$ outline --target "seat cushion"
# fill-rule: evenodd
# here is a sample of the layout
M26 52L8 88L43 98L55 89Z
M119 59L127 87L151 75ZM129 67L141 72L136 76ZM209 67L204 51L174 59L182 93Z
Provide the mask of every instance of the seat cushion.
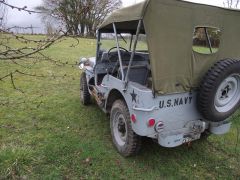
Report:
M142 85L146 85L149 72L149 70L147 66L145 65L140 65L138 66L131 66L128 80L134 82L138 83ZM123 67L123 71L125 76L126 76L128 67ZM121 80L121 74L119 69L119 77Z

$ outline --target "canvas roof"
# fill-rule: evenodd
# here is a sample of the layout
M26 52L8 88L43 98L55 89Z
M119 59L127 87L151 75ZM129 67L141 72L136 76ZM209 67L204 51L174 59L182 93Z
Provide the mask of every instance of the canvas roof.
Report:
M112 23L116 23L118 32L122 30L124 32L131 32L136 33L136 28L139 20L143 18L144 11L146 10L146 7L148 3L148 1L144 1L144 2L139 3L129 7L120 9L115 11L109 16L106 18L104 22L100 25L99 30L103 32L113 32L113 28ZM123 22L124 23L119 23L119 22Z
M150 58L153 81L154 90L159 93L175 93L188 91L199 86L199 83L206 72L216 61L227 58L240 59L240 22L240 11L205 5L175 0L148 0L136 5L118 10L113 13L100 25L99 30L101 32L113 32L112 23L116 23L118 33L125 32L135 33L138 20L143 19L143 25L141 32L146 32ZM197 53L192 50L193 31L196 26L203 26L218 27L221 31L221 42L219 51L215 54L207 55Z

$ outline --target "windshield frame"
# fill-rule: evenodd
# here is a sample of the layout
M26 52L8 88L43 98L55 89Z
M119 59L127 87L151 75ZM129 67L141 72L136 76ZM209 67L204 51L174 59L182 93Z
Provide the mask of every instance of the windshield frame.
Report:
M137 24L136 34L135 32L136 37L135 39L133 38L134 34L131 33L131 36L129 48L129 52L131 52L131 56L129 62L128 69L127 67L126 77L124 74L123 69L122 60L119 43L119 39L118 37L119 33L117 33L117 28L115 23L112 23L113 29L114 31L114 35L116 46L118 53L118 57L117 61L119 62L120 66L121 75L122 79L121 80L125 82L125 89L126 89L129 79L128 77L130 72L131 68L130 68L132 64L134 56L135 55L138 42L140 33L141 33L141 29L143 25L142 19L138 20L138 26ZM102 43L101 42L102 38L101 37L102 33L98 31L97 32L97 45L96 60L99 61L100 61L100 52ZM121 38L121 33L120 36Z

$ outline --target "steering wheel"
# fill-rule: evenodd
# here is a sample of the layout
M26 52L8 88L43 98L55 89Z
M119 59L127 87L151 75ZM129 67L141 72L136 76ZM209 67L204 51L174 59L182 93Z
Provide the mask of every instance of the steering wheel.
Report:
M113 48L109 49L108 54L109 57L110 55L110 54L113 49L117 49L117 47L111 47ZM130 52L128 50L122 47L119 47L119 49L121 49L125 51L126 52Z
M113 49L117 49L117 47L111 47L113 48L109 49L108 54L109 59L108 57L110 63L112 61L110 59L115 56L116 56L116 60L118 56L118 54L110 55L110 54ZM116 64L115 64L113 69L111 73L113 74L116 70L119 64L119 61L116 61ZM120 47L118 48L125 51L126 52L130 52L128 50L122 47Z

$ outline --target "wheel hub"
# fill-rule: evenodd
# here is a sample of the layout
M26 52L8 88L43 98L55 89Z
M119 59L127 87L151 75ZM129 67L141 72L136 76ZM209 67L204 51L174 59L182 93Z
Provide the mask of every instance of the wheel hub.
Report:
M115 115L114 122L113 130L115 138L118 144L121 146L125 145L127 137L127 126L125 118L121 113L118 113Z
M122 122L118 124L118 131L123 134L126 133L125 124Z
M240 99L240 76L239 74L235 74L226 78L220 85L217 91L217 93L215 97L215 107L217 111L222 112L227 112L237 105Z
M230 84L228 85L223 89L222 90L221 89L222 93L221 99L225 99L229 97L229 92L233 89L229 87L232 86Z

